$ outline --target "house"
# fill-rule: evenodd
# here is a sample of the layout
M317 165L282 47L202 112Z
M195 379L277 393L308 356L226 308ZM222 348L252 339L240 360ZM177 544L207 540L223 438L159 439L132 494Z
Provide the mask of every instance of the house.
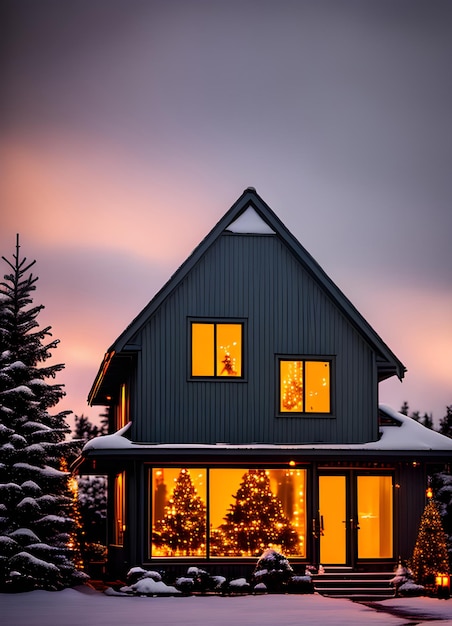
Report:
M278 548L295 563L321 564L363 570L393 567L397 560L411 555L424 505L428 475L449 461L452 450L451 440L378 403L378 383L392 376L402 379L406 368L252 187L247 189L171 278L108 349L89 394L89 404L109 407L111 434L89 441L76 465L80 473L106 474L109 478L108 570L121 577L130 566L184 568L191 564L209 568L212 573L228 568L235 574L245 570L267 546Z

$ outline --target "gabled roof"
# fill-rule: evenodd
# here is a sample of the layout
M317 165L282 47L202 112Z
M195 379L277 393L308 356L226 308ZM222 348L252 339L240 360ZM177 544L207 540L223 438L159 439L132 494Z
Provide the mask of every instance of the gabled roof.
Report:
M348 299L329 277L309 253L291 233L272 210L258 194L254 188L249 187L244 192L149 303L134 319L110 347L105 356L88 397L89 404L105 404L103 394L98 395L107 375L113 378L120 358L138 351L137 347L130 343L134 336L147 322L210 248L225 231L254 234L262 236L276 236L283 242L304 268L309 273L376 352L380 380L396 375L402 379L406 370L404 366Z

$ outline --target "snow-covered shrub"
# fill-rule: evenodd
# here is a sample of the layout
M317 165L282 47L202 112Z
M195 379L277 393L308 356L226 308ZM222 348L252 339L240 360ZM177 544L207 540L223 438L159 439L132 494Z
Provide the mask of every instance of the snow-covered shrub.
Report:
M161 574L158 572L150 570L146 570L140 567L132 567L127 574L127 579L128 585L121 587L120 591L124 594L142 596L165 596L176 595L180 593L174 586L166 585L162 580Z
M266 549L258 560L257 564L252 576L251 583L254 588L258 585L264 584L266 588L269 592L298 593L314 593L312 580L309 574L302 576L296 575L287 558L282 554L273 549ZM258 592L263 588L259 587Z
M425 587L422 586L415 583L413 577L413 573L406 563L399 563L396 570L395 575L389 582L394 588L394 596L417 596L424 595L425 591Z
M207 571L193 566L188 568L186 575L181 577L177 578L174 584L181 592L186 594L193 593L206 593L214 591L220 591L227 578L220 576L211 576Z

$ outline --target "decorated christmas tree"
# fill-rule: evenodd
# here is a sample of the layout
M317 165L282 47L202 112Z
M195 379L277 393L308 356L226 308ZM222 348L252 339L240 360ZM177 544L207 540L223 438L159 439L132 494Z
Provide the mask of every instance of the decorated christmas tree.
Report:
M154 545L171 555L188 556L193 556L206 545L206 512L205 505L194 487L189 471L185 469L181 469L170 498L165 506L163 519L157 521L154 527L153 538Z
M299 540L298 534L289 521L284 512L281 500L274 495L271 489L270 480L265 470L254 469L249 471L243 476L241 484L234 498L235 502L231 507L225 518L225 522L217 530L212 532L212 553L219 555L257 556L261 554L268 547L275 546L282 548L287 554L296 553Z
M40 328L37 319L43 305L33 306L32 296L37 278L29 272L34 263L20 257L18 237L13 262L2 257L10 269L0 284L0 590L23 590L36 588L57 589L74 584L86 578L84 574L78 572L73 560L78 558L74 497L70 490L67 462L75 453L76 444L65 439L70 430L66 422L68 411L53 414L48 411L65 395L62 384L49 383L64 366L58 364L47 366L43 365L58 344L58 340L50 340L50 327Z
M411 561L411 567L416 583L423 585L430 585L434 583L435 577L438 573L449 574L449 564L447 546L447 537L443 528L440 515L436 505L433 499L429 499L425 507L420 523L418 534Z

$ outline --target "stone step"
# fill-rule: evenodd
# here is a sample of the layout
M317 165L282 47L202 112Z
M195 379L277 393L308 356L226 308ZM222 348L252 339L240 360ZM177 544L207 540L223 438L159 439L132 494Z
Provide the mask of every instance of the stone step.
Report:
M389 582L394 576L394 572L361 572L339 571L331 572L327 571L323 574L313 576L314 589L318 593L325 596L344 597L356 599L389 598L394 595L394 590Z

